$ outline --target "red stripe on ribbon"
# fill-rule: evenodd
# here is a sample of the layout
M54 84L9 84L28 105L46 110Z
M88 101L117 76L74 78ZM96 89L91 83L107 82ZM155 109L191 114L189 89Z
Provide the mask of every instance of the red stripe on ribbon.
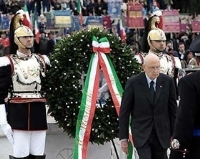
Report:
M112 86L111 81L109 77L108 71L106 67L106 65L102 57L100 57L99 62L100 60L100 65L102 69L103 73L104 76L108 85L109 91L110 89L111 96L113 100L116 111L119 117L120 104L122 103L119 103L116 96L115 97L115 93Z
M103 53L110 53L110 47L106 48L96 47L93 46L93 52L98 53L102 52Z
M88 123L87 123L85 135L83 141L82 159L86 159L87 157L87 149L90 137L92 124L95 112L96 106L96 101L98 93L99 85L99 73L96 73L94 85L91 98L92 98L91 104L91 108L89 114L88 114L89 116ZM101 71L100 70L100 68L98 64L96 71L97 72Z

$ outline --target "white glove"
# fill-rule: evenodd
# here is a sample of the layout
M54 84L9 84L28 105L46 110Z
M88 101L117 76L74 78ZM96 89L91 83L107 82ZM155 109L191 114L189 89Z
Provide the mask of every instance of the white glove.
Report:
M0 125L4 133L10 142L13 144L13 132L11 126L8 124L6 114L5 104L0 104Z
M179 141L177 139L173 139L171 143L171 147L174 149L179 149L180 145Z
M5 125L1 125L1 127L4 133L8 139L11 144L15 143L14 142L13 136L13 132L11 126L8 124L3 124Z

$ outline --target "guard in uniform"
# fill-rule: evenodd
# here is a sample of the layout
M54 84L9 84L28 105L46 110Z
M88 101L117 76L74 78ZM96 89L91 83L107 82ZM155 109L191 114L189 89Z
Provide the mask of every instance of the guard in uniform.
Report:
M180 99L179 106L177 112L177 117L176 119L174 133L172 138L170 159L200 159L200 71L196 69L190 71L187 75L180 79L179 83L178 88L180 95ZM200 51L200 35L198 35L195 40L191 43L190 50L197 56L199 55ZM200 58L198 57L197 58L198 62L200 62Z
M34 36L32 31L29 27L22 25L23 17L19 12L12 19L10 26L10 38L11 50L10 50L12 54L6 56L0 57L0 125L4 133L7 137L13 147L13 156L10 155L10 159L44 159L45 155L44 151L45 147L46 132L47 128L46 109L45 104L46 100L41 91L41 80L45 77L45 73L46 69L50 64L48 57L41 55L32 53L31 49L33 45Z
M174 68L181 68L181 64L179 59L175 57L173 57L165 53L163 53L166 47L166 37L164 32L162 29L158 28L158 24L160 23L160 19L157 15L153 15L148 21L146 26L145 28L145 32L141 42L142 48L143 53L140 53L135 55L135 59L141 64L143 64L143 59L147 54L152 53L156 54L159 58L160 60L161 68L160 72L168 75L172 77L174 76Z

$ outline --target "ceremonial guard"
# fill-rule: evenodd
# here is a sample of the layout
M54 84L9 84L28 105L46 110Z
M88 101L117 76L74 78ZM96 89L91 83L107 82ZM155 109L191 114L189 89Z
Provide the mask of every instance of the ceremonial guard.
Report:
M11 47L10 54L6 56L0 57L0 125L4 133L12 145L13 149L13 156L10 155L10 159L44 159L45 157L44 148L45 150L45 143L47 126L46 113L46 109L45 104L46 100L41 90L42 86L41 85L43 77L45 77L45 73L46 69L50 64L48 57L41 55L32 53L31 49L33 46L34 36L32 31L28 26L22 25L23 19L22 14L18 13L12 18L10 26L10 43Z
M141 64L143 64L143 60L146 55L150 53L154 53L155 54L159 57L161 66L161 68L160 72L168 75L172 77L174 76L174 68L181 68L181 64L179 59L175 57L169 55L165 53L164 53L166 46L166 37L164 32L162 29L158 28L160 21L160 20L159 16L155 15L151 16L153 17L150 17L145 28L144 36L143 36L141 41L142 49L142 53L137 54L135 55L135 59Z
M190 72L187 75L180 79L179 83L178 88L180 95L180 99L179 106L177 112L177 117L176 119L174 131L171 144L171 150L170 159L200 159L200 72L200 68L194 68L186 71ZM191 44L190 48L191 52L194 52L198 63L199 61L200 63L200 57L199 59L200 53L200 35L198 35L194 41Z

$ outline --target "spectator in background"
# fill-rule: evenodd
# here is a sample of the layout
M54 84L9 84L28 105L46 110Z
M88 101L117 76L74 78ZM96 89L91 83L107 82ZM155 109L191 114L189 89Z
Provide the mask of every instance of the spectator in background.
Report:
M26 0L19 0L18 3L18 4L22 9L24 7L25 1Z
M37 12L38 16L41 15L41 0L34 0L34 5L36 5Z
M112 34L116 36L117 38L121 38L120 37L115 26L114 28L113 26L112 30Z
M185 56L185 44L182 42L181 41L178 45L178 53L174 53L175 58L176 57L180 57L178 58L180 59L182 68L185 68L185 65L186 61L184 60Z
M89 5L88 3L87 8L89 15L95 15L95 8L96 4L94 0L90 0Z
M37 51L36 54L37 52L44 55L47 55L47 44L48 40L46 36L46 33L41 33L40 36L40 38L38 46L38 50L34 50Z
M43 10L44 14L45 13L50 11L50 7L51 5L50 0L42 0Z
M35 4L34 0L28 0L30 1L26 1L26 3L29 14L34 13L35 8L34 4L35 6Z
M127 5L125 1L126 0L123 0L122 4L121 2L121 11L123 16L127 16Z
M131 53L133 57L133 59L135 55L139 53L139 49L136 45L132 45L130 46L131 52Z
M69 4L70 8L71 12L72 10L72 15L76 15L75 16L80 14L78 13L77 8L77 2L74 0L70 0Z
M44 15L42 14L39 16L38 23L39 21L38 25L40 33L45 33L46 27L46 19Z
M107 0L102 0L102 15L107 15L108 13L108 7Z
M3 45L4 49L5 48L10 46L10 42L8 37L7 36L6 32L4 31L1 32L0 44Z
M190 50L186 50L186 51L185 55L184 60L186 63L185 62L186 67L184 68L195 68L193 67L197 66L197 64L194 53L193 54Z
M58 0L55 0L53 5L53 9L56 10L61 10L61 5Z
M142 13L143 19L146 19L147 17L147 6L145 2L141 2L142 6Z
M102 12L102 4L101 0L97 0L97 2L95 8L95 15L97 16L101 16Z
M69 10L70 8L69 4L67 0L62 0L61 3L61 10Z
M83 4L81 5L82 9L82 15L84 16L88 16L87 5L87 1L85 0L83 0Z
M178 46L180 41L179 38L179 33L174 33L173 36L172 40L171 38L173 45L173 47L175 51L178 51L178 47L180 46Z
M49 54L52 54L54 50L54 46L56 43L56 39L55 32L51 32L48 34L49 40L47 42L46 49L47 47L46 55L49 56L51 55Z
M160 7L159 9L157 1L153 1L152 8L151 9L151 13L155 13L153 12L160 10Z
M6 10L6 5L4 1L5 0L0 0L0 12L1 10L2 14L6 14L7 13Z
M191 43L187 34L185 33L181 34L180 35L180 41L184 43L186 51L188 48L189 50L190 43Z

